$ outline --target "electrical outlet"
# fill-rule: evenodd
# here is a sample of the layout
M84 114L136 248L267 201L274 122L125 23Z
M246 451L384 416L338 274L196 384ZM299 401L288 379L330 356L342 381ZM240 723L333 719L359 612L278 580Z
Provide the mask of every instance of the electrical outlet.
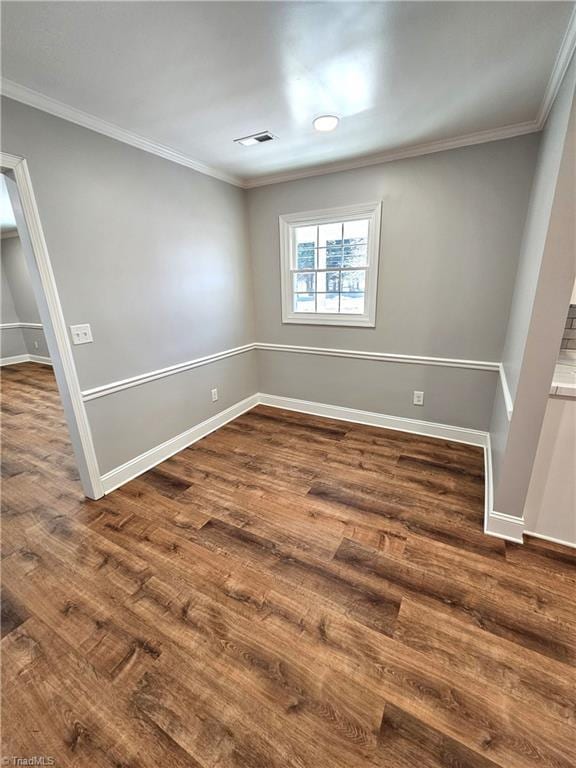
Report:
M70 326L73 344L77 345L81 344L90 343L93 341L92 333L91 332L91 328L89 324L83 324L77 325Z
M39 349L39 345L37 341L34 341L33 344L34 348L37 350Z
M217 388L213 388L211 391L212 402L216 402L218 399L218 390Z
M419 406L423 406L424 400L424 392L422 391L414 391L413 394L413 405Z

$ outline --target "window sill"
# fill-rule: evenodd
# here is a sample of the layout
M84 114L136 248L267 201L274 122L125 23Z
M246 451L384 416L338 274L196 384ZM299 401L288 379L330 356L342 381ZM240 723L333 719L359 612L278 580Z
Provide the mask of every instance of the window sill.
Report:
M375 327L375 321L369 317L363 316L352 316L348 317L324 315L318 315L306 317L301 315L288 315L281 320L283 324L315 325L349 327Z

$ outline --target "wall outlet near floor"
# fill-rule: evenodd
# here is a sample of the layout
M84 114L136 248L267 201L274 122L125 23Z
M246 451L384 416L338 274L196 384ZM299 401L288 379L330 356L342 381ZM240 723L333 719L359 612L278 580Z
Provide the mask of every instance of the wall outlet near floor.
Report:
M73 344L77 345L80 344L91 343L93 339L91 331L91 328L89 324L82 324L80 325L74 325L70 326Z
M413 405L422 406L423 406L424 400L424 392L422 391L413 391Z
M216 402L218 399L218 389L216 388L214 388L211 390L211 394L212 402Z
M33 342L34 349L38 350L39 348L39 343L36 341Z

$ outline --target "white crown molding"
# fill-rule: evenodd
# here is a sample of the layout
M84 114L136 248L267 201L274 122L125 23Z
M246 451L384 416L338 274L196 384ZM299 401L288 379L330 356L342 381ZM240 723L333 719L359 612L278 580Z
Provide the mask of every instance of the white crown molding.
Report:
M563 39L549 80L544 95L538 114L537 121L540 130L542 129L547 119L564 77L565 73L576 50L576 6L572 13Z
M244 189L250 189L272 184L338 172L470 146L506 139L541 131L545 123L568 66L576 48L576 7L572 14L556 58L537 116L535 120L484 130L446 139L423 143L332 163L245 179L204 163L158 142L131 132L97 117L7 79L1 80L1 91L3 95L148 152Z
M82 391L82 400L86 402L106 396L163 378L216 362L223 359L255 350L317 355L334 357L370 360L378 362L387 362L470 369L499 372L501 363L493 362L406 355L339 349L260 343L256 342L184 362L99 386Z
M233 185L243 187L242 180L233 175L192 158L167 146L121 128L98 117L67 105L59 101L10 80L3 78L0 85L2 95L99 133L121 142L158 156Z
M19 322L12 323L0 323L0 330L17 329L42 329L43 327L42 323Z
M300 179L355 169L425 155L506 139L537 132L542 129L535 120L481 131L447 139L413 145L400 149L395 149L314 167L310 167L252 178L243 181L243 188L248 189Z
M535 120L484 130L446 139L422 143L399 149L394 149L337 162L245 179L204 163L158 142L131 132L97 117L7 79L1 80L1 90L3 95L87 128L150 153L239 187L247 189L375 165L525 135L542 130L576 47L576 7L572 14Z

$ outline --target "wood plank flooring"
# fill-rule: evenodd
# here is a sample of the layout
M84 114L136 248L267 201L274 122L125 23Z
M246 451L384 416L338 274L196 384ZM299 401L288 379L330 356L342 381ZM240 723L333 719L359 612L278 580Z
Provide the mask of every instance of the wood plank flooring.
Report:
M251 768L572 768L576 765L576 553L534 540L521 547L482 535L483 457L480 448L258 407L96 503L82 497L51 369L31 363L2 369L3 456L2 533L2 588L3 756L51 756L57 766Z

